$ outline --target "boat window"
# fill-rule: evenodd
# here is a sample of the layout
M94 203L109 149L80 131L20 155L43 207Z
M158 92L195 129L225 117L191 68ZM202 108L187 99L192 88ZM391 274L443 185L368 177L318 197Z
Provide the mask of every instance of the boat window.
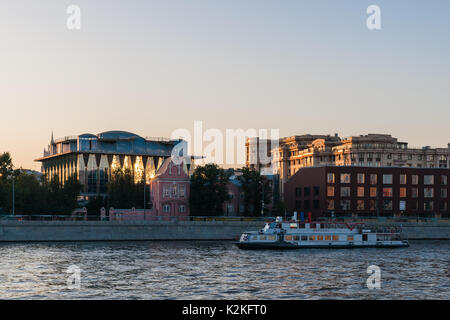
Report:
M322 235L318 235L317 238L318 239L316 240L323 241L323 236Z
M285 240L287 241L291 241L292 240L292 236L291 235L287 235L286 237L285 235Z
M297 228L298 227L297 223L291 223L290 226L290 228Z
M326 235L325 238L326 241L330 241L331 239L331 235Z
M333 241L338 241L339 240L339 236L337 235L333 235L332 238Z
M266 236L264 235L262 235L258 238L261 240L266 240Z
M324 224L320 224L320 228L322 229L326 226Z
M313 235L311 236L309 236L309 240L311 241L315 241L315 236Z
M298 236L294 236L294 241L298 241L300 237L297 235Z
M273 235L269 236L267 236L267 240L272 240L272 241L276 239L277 238Z
M347 235L347 240L349 241L353 241L354 239L354 237L349 235L348 237Z
M315 223L311 223L310 226L311 229L315 229L316 228L316 224Z
M308 239L309 238L305 235L302 235L301 238L302 241L307 241Z
M302 224L299 224L299 228L305 228L305 224L304 223L300 223Z
M258 236L253 236L252 235L251 240L258 240Z

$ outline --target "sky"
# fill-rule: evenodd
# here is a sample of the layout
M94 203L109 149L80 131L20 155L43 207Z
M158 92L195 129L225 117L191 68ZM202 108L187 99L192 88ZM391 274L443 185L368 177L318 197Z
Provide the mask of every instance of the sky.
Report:
M141 0L120 1L108 0L87 1L83 0L0 0L0 152L11 151L15 166L38 170L41 166L33 160L41 156L50 139L51 131L57 137L114 130L125 130L144 136L170 136L175 129L184 128L192 131L195 120L203 121L204 129L279 129L281 137L299 134L338 134L342 137L371 133L389 133L413 147L425 146L446 147L450 141L450 1L362 0ZM381 30L369 30L366 25L368 5L378 5L381 10ZM68 5L77 5L81 11L81 30L69 30L66 25Z

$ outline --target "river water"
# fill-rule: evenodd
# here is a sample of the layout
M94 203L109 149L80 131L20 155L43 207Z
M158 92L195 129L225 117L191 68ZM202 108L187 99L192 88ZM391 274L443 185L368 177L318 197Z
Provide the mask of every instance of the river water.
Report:
M132 242L18 243L0 244L0 299L7 299L450 299L450 241L411 241L410 248L384 249L308 249L292 251L242 251L231 242ZM366 269L373 264L380 268L380 289L368 289L366 283L369 276ZM71 265L79 268L79 288L67 282L68 277L77 278L75 274L66 272Z

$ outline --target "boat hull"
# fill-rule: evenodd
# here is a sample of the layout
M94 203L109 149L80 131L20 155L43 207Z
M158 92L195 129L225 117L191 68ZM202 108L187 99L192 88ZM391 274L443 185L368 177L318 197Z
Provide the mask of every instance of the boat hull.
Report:
M394 248L409 247L409 242L404 242L392 244L360 244L362 245L356 244L341 244L325 244L303 245L298 245L290 243L277 242L275 243L262 243L240 242L235 243L240 249L247 250L271 249L274 250L289 250L317 248L324 249L340 249L363 248Z

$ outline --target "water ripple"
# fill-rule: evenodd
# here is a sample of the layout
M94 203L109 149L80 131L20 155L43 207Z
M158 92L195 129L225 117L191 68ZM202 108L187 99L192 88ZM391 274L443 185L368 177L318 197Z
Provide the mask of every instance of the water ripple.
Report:
M415 241L409 248L393 249L373 249L331 250L309 249L293 251L242 251L229 242L119 242L0 244L0 299L7 299L446 299L450 298L449 241ZM378 265L381 269L381 290L369 290L366 286L368 265ZM66 284L69 274L65 272L70 265L81 267L81 289L69 289Z

